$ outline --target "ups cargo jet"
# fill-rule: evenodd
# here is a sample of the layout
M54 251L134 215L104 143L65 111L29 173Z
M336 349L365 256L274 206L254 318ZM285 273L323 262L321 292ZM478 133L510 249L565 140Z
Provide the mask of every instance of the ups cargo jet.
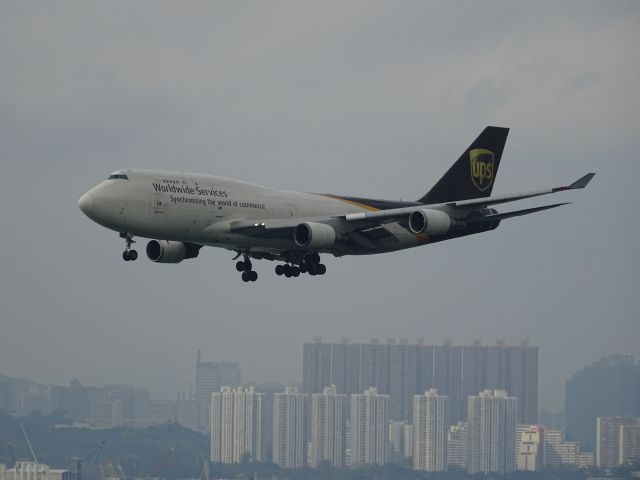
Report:
M256 281L258 274L253 269L252 259L265 259L279 262L274 269L277 275L296 278L302 273L321 276L327 272L319 254L339 256L385 253L492 230L503 220L557 207L566 203L559 203L501 213L491 207L499 204L562 191L584 188L596 174L590 173L569 185L517 194L490 196L492 191L509 129L491 126L486 128L428 193L413 202L384 200L325 194L305 193L277 190L240 181L207 175L151 170L123 169L114 173L79 198L79 208L92 220L119 233L127 244L122 258L126 261L137 260L137 252L132 247L134 236L147 237L146 253L151 262L174 263L197 257L202 246L220 247L236 252L236 267L245 282Z

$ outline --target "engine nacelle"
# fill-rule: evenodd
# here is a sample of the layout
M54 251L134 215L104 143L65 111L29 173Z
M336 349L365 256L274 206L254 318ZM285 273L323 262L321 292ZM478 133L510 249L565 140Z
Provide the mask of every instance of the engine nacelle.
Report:
M152 240L147 243L146 250L147 255L150 260L157 263L179 263L185 259L198 257L199 247L195 245L176 241L158 240Z
M431 209L420 209L412 212L409 217L408 224L410 231L416 234L422 233L430 235L442 235L447 233L451 230L452 222L451 217L446 213L442 211Z
M300 247L314 249L323 249L332 247L335 243L336 239L336 234L335 230L332 226L320 223L312 222L305 222L297 225L294 231L293 236L294 242Z

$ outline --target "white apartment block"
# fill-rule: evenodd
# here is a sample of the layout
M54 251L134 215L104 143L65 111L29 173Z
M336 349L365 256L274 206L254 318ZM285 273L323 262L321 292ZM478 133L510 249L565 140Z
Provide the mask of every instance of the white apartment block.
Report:
M362 394L351 394L351 413L350 434L351 438L350 459L350 466L355 467L366 464L381 465L387 463L388 453L389 394L378 394L376 387L371 387Z
M286 387L284 393L274 393L273 418L273 462L283 468L303 468L306 464L306 447L307 443L306 432L307 410L307 394L298 393L297 387Z
M222 386L220 392L212 394L211 411L211 461L219 463L240 463L246 455L252 461L258 461L263 460L264 456L261 439L262 435L262 394L256 393L254 387L233 389L227 386Z
M342 468L346 465L345 458L347 427L347 396L343 394L338 394L335 386L325 387L322 393L312 394L310 412L311 419L309 463L312 468L316 468L323 462L327 462L337 468Z
M448 408L449 404L449 397L445 395L439 395L437 389L430 389L423 395L415 395L413 403L414 449L413 465L415 470L434 472L447 471Z
M469 473L498 473L503 474L512 472L515 467L515 432L516 398L508 396L507 392L500 390L485 390L478 395L468 397L468 461L467 469Z

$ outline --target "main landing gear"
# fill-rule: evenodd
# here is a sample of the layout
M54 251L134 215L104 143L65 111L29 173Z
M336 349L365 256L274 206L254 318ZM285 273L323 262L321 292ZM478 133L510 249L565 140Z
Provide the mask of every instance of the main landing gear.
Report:
M237 271L242 272L241 278L245 282L255 282L258 277L258 273L252 270L252 264L250 259L248 255L244 254L243 257L244 260L241 260L236 263L236 267Z
M271 255L267 256L265 254L257 253L252 254L248 252L236 251L238 253L233 260L238 260L236 263L236 270L242 274L241 277L244 282L255 282L259 275L253 270L253 266L251 260L251 255L256 259L282 260L287 263L275 265L275 271L276 275L288 278L294 277L298 277L302 274L306 273L313 276L326 274L326 266L320 262L320 255L316 252L306 254L303 252L286 252L280 256Z
M326 273L326 266L320 263L320 257L318 253L313 253L304 257L299 266L286 264L282 265L277 265L275 268L276 275L280 276L284 276L288 278L293 277L297 277L302 273L307 273L312 276L323 275Z
M125 239L126 244L126 248L122 255L124 261L134 261L138 258L138 254L136 250L131 249L132 244L136 242L133 239L133 235L127 232L121 232L120 237Z

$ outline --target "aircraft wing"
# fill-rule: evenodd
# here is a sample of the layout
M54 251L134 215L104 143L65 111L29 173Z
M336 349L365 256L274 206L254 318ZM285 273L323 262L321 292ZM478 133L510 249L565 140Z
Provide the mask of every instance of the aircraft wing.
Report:
M563 191L585 188L596 173L589 173L569 185L515 194L510 194L446 203L414 206L383 210L352 213L334 216L265 220L258 220L244 219L231 221L226 227L232 232L252 236L266 238L282 238L290 235L291 231L301 223L310 222L329 224L345 234L375 230L385 224L396 222L406 223L409 215L417 209L439 207L443 209L450 208L470 209L474 207L485 207ZM470 223L479 223L492 222L558 207L567 203L558 203L549 205L504 213L496 213L469 220Z
M585 188L595 175L595 173L589 173L567 186L563 186L517 194L508 194L462 201L447 203L446 205L457 207L476 206L486 206L515 201L538 196L569 190L580 189Z
M567 186L563 186L539 190L516 194L510 194L467 200L437 204L425 204L424 207L430 208L441 207L463 208L478 207L482 207L515 201L562 191L585 188L595 175L595 173L589 173ZM398 221L418 208L423 208L423 206L412 206L403 208L370 212L364 212L349 214L342 216L347 222L354 222L366 220L377 220L382 223L389 222Z

